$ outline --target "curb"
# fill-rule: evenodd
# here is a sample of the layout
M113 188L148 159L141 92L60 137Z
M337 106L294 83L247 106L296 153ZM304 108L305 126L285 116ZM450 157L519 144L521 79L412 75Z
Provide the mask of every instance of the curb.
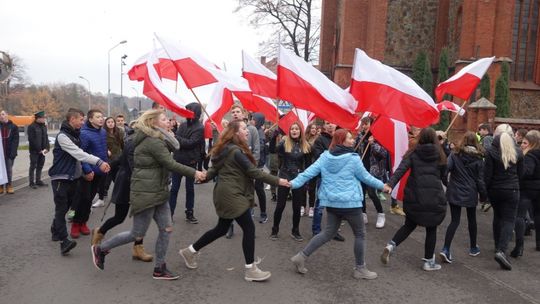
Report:
M28 177L26 176L24 177L20 177L16 179L12 180L12 184L14 188L14 190L19 190L26 187L29 187ZM49 169L45 170L46 169L42 170L42 180L45 181L50 180L50 178L48 175L48 170Z

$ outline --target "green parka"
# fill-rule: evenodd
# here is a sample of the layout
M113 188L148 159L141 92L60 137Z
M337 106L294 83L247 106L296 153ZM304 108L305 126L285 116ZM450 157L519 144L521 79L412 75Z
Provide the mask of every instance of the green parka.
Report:
M171 153L174 149L178 149L179 145L174 137L159 129L141 126L137 126L133 141L134 147L134 166L131 181L130 199L131 209L130 215L134 215L142 211L168 202L169 196L169 177L170 171L176 172L184 176L194 177L195 173L195 169L178 163L173 158Z
M212 158L212 162L213 166L207 171L207 181L217 176L217 181L214 186L213 199L217 215L221 218L228 219L233 219L238 217L254 206L254 184L253 179L257 179L269 184L275 185L279 185L279 178L266 173L251 163L248 158L239 147L233 144L229 144L220 154Z

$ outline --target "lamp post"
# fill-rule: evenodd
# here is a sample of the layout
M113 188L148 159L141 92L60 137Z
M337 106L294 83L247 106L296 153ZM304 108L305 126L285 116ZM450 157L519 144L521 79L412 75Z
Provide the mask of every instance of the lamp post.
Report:
M113 49L122 44L124 44L128 41L126 40L122 40L111 48L109 49L108 54L108 88L107 101L108 107L107 116L110 116L111 96L109 95L111 94L110 85L110 54Z
M138 103L138 110L140 114L141 111L141 101L139 97L138 91L133 87L130 88L135 91L137 97Z
M127 57L127 55L123 54L125 55L121 56L120 71L120 101L123 102L123 66L125 66L126 65L125 60Z
M79 76L79 78L85 80L87 82L88 86L88 109L90 112L91 106L91 90L90 81L84 77L83 76Z

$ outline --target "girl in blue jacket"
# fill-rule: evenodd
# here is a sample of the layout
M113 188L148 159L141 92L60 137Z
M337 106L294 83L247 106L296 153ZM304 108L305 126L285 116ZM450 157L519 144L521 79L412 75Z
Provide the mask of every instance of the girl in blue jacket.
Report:
M363 165L359 155L354 152L354 138L349 131L341 129L335 131L329 150L324 152L315 163L291 181L292 189L297 189L316 176L321 175L321 183L318 194L321 206L327 209L327 223L324 231L312 238L308 245L291 259L299 273L303 274L307 272L305 261L312 253L335 236L342 220L346 220L350 225L355 237L354 250L356 265L353 276L358 279L377 279L377 274L368 270L365 265L364 256L365 247L364 242L365 234L362 210L363 193L360 184L362 182L373 188L390 192L391 188L369 174Z

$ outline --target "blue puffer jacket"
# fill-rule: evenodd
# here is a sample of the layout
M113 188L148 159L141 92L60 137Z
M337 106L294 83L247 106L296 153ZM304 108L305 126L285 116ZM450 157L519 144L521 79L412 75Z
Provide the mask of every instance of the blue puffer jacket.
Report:
M321 184L318 193L318 197L320 201L320 206L336 208L358 208L362 207L363 195L362 189L359 182L362 182L376 189L383 189L384 184L379 180L370 175L363 165L358 153L352 153L352 148L350 153L334 153L335 155L328 151L323 152L317 161L291 181L293 189L299 188L309 180L321 173Z
M106 132L103 128L95 129L88 120L81 129L80 138L81 144L81 148L86 152L95 156L99 158L105 162L109 162L107 150L108 151L106 138L107 138ZM100 170L98 166L92 165L86 163L82 163L82 169L85 175L93 171L95 174L102 175L106 174Z

